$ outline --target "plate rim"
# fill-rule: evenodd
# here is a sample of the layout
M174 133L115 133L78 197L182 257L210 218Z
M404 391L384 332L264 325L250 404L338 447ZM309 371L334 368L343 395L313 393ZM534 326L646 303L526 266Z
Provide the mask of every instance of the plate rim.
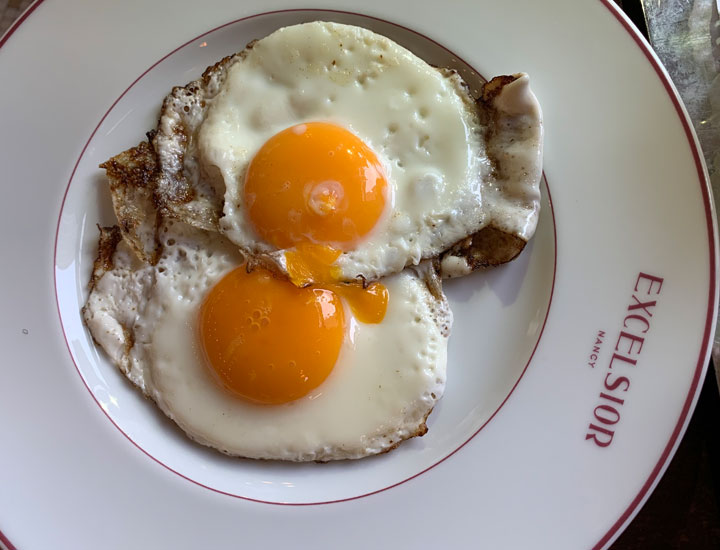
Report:
M692 381L675 427L655 466L636 496L617 520L597 543L593 546L593 550L604 548L618 536L636 515L659 481L675 452L680 440L684 434L699 397L700 382L707 368L711 350L710 343L717 317L718 272L717 268L718 250L718 242L716 214L709 178L702 156L699 142L680 97L664 67L652 48L612 0L599 0L630 36L652 67L672 102L688 141L697 172L705 215L709 249L709 284L705 328ZM44 0L34 0L0 38L1 48ZM0 542L10 550L16 549L0 528Z

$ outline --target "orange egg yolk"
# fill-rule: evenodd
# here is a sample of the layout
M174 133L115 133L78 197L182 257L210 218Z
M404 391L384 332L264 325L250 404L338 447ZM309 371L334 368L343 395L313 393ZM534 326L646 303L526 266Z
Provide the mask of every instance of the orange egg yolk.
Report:
M248 166L244 189L244 197L250 219L261 238L283 250L301 243L318 243L349 251L371 232L386 208L388 186L383 167L374 152L360 139L349 131L337 125L320 122L311 122L290 127L271 137L260 149Z
M244 265L227 274L213 287L201 308L199 326L201 343L212 371L225 388L242 397L263 404L280 404L300 398L322 383L335 365L344 336L345 326L343 308L338 295L331 290L309 287L300 289L260 268L248 273Z

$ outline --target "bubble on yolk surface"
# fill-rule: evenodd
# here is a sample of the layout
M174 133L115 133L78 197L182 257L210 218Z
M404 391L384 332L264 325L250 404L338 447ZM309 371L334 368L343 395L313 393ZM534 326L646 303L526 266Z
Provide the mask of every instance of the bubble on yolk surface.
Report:
M374 152L359 138L349 131L337 125L320 122L312 122L287 128L270 138L260 149L248 166L244 189L245 202L250 219L260 237L279 248L286 249L301 243L313 243L331 246L345 251L353 248L373 229L386 207L388 186L383 167Z
M225 275L212 289L201 307L199 323L200 340L212 372L222 385L232 392L250 400L265 404L280 404L300 398L322 383L334 367L342 344L345 330L343 307L338 296L332 290L309 287L300 289L260 268L248 273L244 265Z

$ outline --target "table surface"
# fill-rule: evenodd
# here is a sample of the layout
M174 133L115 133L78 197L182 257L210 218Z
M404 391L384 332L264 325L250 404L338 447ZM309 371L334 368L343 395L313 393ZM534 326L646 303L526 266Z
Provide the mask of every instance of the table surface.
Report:
M717 550L720 546L720 437L717 432L720 415L720 395L712 364L708 371L697 406L686 433L664 476L651 496L627 529L612 546L610 550L670 549ZM31 0L0 0L0 36L31 2ZM616 0L646 37L647 31L643 18L644 14L640 0Z

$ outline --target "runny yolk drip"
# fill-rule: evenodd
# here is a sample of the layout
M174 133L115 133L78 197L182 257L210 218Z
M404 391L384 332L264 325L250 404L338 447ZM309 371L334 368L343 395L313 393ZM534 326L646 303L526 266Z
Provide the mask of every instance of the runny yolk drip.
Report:
M344 338L345 324L343 309L340 299L332 290L309 287L299 288L259 268L248 274L244 265L229 273L212 288L200 311L199 329L201 342L212 372L225 388L242 397L262 404L280 404L300 398L322 383L334 367Z
M385 315L389 295L386 287L380 283L375 282L365 287L360 282L344 283L338 281L339 269L331 264L340 256L340 251L326 246L301 244L285 253L286 267L291 282L298 287L306 287L311 284L314 288L321 288L333 291L347 301L354 315L360 322L369 323L380 323Z
M331 290L345 298L354 314L361 322L379 323L385 315L388 297L387 289L381 283L374 283L366 288L359 283L339 283L340 270L334 263L343 251L351 250L370 233L385 210L388 197L388 185L383 168L374 152L359 138L344 128L329 123L311 122L286 128L268 140L250 162L246 175L244 197L249 217L257 232L263 239L281 249L290 249L285 253L286 267L291 281L298 287L308 286Z
M292 249L285 252L286 269L291 282L298 287L303 287L318 281L337 281L340 275L339 267L333 265L342 252L328 246L309 244L299 244Z
M378 282L372 283L366 287L359 283L338 283L326 283L321 285L322 288L326 288L336 293L346 300L356 319L361 322L366 323L377 324L382 321L386 313L389 295L387 288L382 284Z

